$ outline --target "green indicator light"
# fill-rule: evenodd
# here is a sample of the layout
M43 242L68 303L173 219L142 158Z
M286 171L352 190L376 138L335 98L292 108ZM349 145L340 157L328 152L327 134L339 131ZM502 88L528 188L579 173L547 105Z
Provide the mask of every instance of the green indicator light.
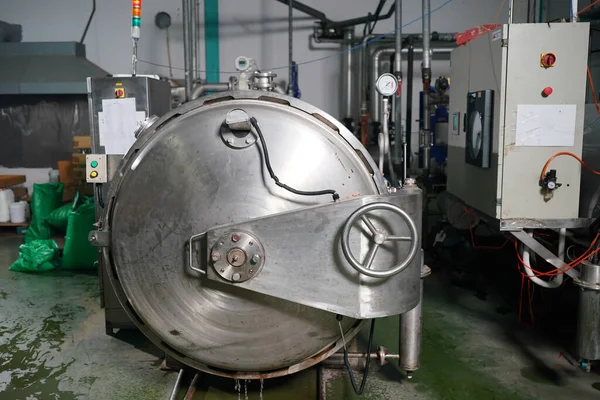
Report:
M137 17L133 17L132 20L132 26L139 27L141 26L141 19Z
M98 162L96 161L92 161L90 165L91 165L92 168L96 168L98 166Z

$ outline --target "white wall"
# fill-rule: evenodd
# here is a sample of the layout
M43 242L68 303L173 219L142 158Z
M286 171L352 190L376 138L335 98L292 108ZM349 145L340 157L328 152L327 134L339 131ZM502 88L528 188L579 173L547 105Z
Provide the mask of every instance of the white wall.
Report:
M255 57L263 70L287 65L287 7L273 0L220 0L220 62L222 71L233 71L233 61L239 55ZM1 19L8 22L22 24L24 41L62 41L79 40L91 9L91 0L0 0ZM130 27L131 2L122 0L98 0L96 15L85 40L88 58L111 73L126 73L130 72L131 54ZM139 52L139 59L167 65L166 34L154 26L154 15L160 11L165 11L172 15L173 24L170 30L171 55L174 67L183 67L181 0L145 0L143 4L142 31ZM340 56L300 66L300 80L303 99L334 115L339 116L339 76ZM453 0L450 4L431 16L432 29L441 32L456 32L484 23L506 21L507 0L501 13L497 13L501 0ZM378 0L303 0L307 4L326 12L329 18L336 20L362 16L374 10ZM308 45L308 36L312 31L312 21L299 12L293 12L297 19L294 37L294 59L303 62L332 54L336 51L310 51ZM417 0L403 0L403 22L407 23L421 16L421 2ZM139 63L138 73L155 73L168 76L168 68ZM378 23L376 32L388 32L394 29L393 19ZM433 74L447 73L448 63L433 66ZM405 32L419 32L422 24L418 21L405 28ZM431 0L433 10L446 0ZM277 70L282 78L287 78L287 68ZM204 51L201 47L201 67L204 68ZM175 77L183 77L182 71L174 70ZM229 73L221 73L222 80L227 80ZM526 0L514 0L518 4L526 4ZM204 1L200 1L201 15ZM491 20L497 15L496 21Z

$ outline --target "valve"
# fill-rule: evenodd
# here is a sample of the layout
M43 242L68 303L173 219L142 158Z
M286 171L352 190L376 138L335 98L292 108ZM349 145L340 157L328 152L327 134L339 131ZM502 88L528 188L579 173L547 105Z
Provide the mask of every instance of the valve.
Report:
M556 170L552 169L553 170L548 171L542 179L540 179L539 184L542 189L543 196L545 201L549 201L553 196L554 190L555 190L563 185L557 182Z

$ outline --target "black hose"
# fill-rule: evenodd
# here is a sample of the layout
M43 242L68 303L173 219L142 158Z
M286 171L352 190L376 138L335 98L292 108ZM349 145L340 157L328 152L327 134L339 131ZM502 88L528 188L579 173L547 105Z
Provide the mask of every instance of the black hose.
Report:
M322 190L318 191L303 191L295 189L281 182L274 172L271 165L267 147L263 134L261 130L255 117L251 117L250 121L252 125L256 131L259 137L261 144L266 166L270 176L275 182L277 186L285 189L290 192L298 195L309 196L316 196L330 194L333 196L333 200L335 201L339 199L339 194L335 190L331 189Z
M97 197L98 203L101 208L105 208L105 206L102 195L102 184L96 184L95 187L96 187Z
M96 0L91 0L93 1L93 5L92 10L87 23L80 41L80 43L83 43L85 39L91 23L95 14L96 10Z
M368 342L368 347L366 353L366 359L365 368L361 382L360 387L357 387L355 378L354 373L350 364L349 359L348 352L346 346L344 346L344 362L349 375L350 379L354 392L358 395L362 395L364 388L366 384L369 371L370 364L371 358L370 354L374 335L375 323L375 319L371 319L371 324ZM337 317L338 321L341 321L342 316L338 315Z

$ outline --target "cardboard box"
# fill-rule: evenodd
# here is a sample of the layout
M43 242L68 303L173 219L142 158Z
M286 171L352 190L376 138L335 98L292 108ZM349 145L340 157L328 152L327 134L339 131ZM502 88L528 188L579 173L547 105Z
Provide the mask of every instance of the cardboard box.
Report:
M15 197L15 201L27 201L29 196L27 187L14 187L12 188L11 188L13 192Z
M81 182L81 183L85 183L86 181L86 170L85 166L81 167L74 167L72 171L72 173L73 181L77 184Z
M76 149L91 149L92 145L91 144L91 136L74 136L73 139L73 148Z
M86 154L82 153L72 153L72 164L76 165L77 166L85 165L86 161Z
M26 175L0 175L0 188L5 188L25 183L26 179Z

